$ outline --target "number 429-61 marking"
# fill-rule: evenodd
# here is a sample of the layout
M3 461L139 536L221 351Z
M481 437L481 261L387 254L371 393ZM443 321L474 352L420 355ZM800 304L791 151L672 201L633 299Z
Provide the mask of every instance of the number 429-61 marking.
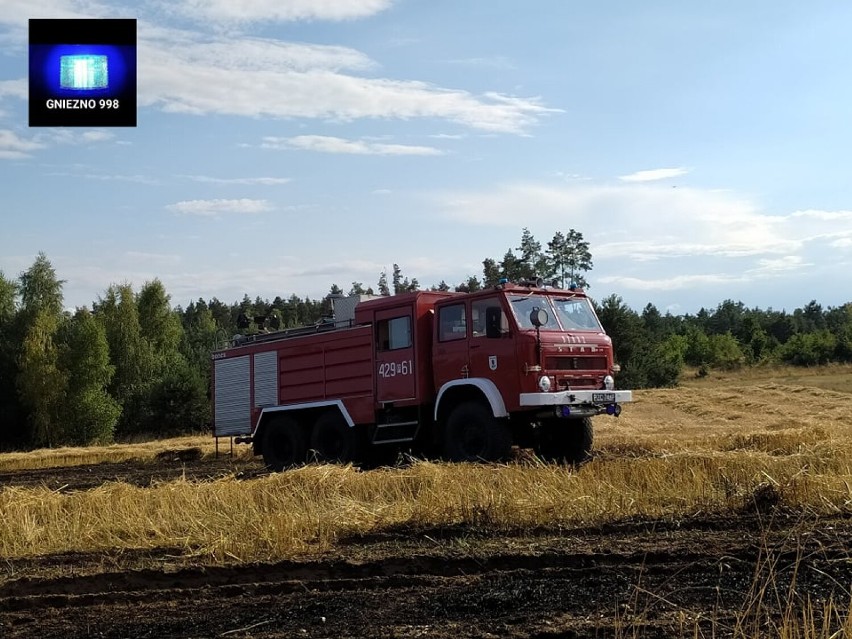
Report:
M378 372L379 376L384 378L393 377L400 375L408 375L413 374L413 364L412 360L405 360L401 362L384 362L379 364Z

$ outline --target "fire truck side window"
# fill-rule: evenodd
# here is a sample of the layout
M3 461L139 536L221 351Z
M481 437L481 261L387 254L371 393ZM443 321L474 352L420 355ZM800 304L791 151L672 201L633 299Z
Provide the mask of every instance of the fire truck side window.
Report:
M500 315L499 320L500 320L499 333L505 333L509 331L508 319L502 311L498 297L475 300L471 305L471 324L473 337L487 337L487 314L489 308L495 308Z
M449 341L462 339L466 339L466 323L465 308L464 304L457 304L443 307L439 311L439 341Z
M408 316L386 320L381 320L377 322L377 338L378 350L382 351L393 350L410 347L412 345L411 330L411 318Z

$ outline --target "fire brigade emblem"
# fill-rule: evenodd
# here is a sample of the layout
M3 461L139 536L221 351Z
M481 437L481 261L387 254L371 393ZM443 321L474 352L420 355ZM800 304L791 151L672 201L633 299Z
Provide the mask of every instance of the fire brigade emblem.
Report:
M497 356L493 355L489 356L489 369L493 371L497 369Z

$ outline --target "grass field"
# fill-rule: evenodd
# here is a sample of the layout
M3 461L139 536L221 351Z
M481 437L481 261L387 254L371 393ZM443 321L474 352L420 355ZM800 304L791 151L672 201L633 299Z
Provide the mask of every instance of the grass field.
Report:
M225 475L214 481L177 480L143 488L114 481L85 492L9 487L0 492L0 552L6 556L116 548L182 547L192 553L206 552L212 560L272 560L310 551L326 551L341 537L380 531L388 527L475 524L506 530L592 525L633 517L686 517L699 512L728 512L746 507L756 494L816 512L841 512L852 502L852 369L822 369L809 373L790 370L764 371L691 380L678 389L640 391L620 418L596 417L596 456L580 470L544 465L527 456L507 465L459 465L418 462L406 467L363 472L351 467L314 466L244 482ZM157 463L164 452L192 448L208 459L214 455L213 438L198 436L155 442L84 449L62 449L0 455L0 472L133 460ZM250 459L249 447L237 446L237 457Z
M311 466L280 474L243 474L254 464L246 447L238 447L237 459L213 458L213 440L202 436L157 442L0 455L4 487L0 492L0 556L20 561L74 554L166 552L187 565L234 566L338 555L356 541L381 536L419 538L433 530L468 530L471 536L462 547L456 538L451 548L488 554L494 538L508 540L543 534L558 535L645 520L667 526L744 517L752 524L774 518L844 521L852 509L852 368L832 367L812 370L790 369L759 370L697 378L687 376L680 388L640 391L619 419L596 417L596 455L579 470L545 465L526 455L504 466L414 462L401 467L363 472L351 467ZM775 636L825 636L850 629L845 604L834 591L831 598L787 608L773 623ZM157 470L165 464L182 465L167 452L197 448L200 459L191 471L173 479L158 479ZM78 491L72 483L93 464L115 464L115 479ZM150 466L153 482L122 482L122 465L133 462L137 468ZM66 486L36 485L21 480L49 470L58 483L68 471ZM774 579L753 575L752 602L763 601ZM758 636L735 619L723 626L738 636ZM222 473L195 473L196 469L215 462ZM764 532L745 529L738 535L762 540ZM697 620L691 626L693 635L706 632ZM398 541L389 548L404 551L407 542ZM638 627L633 614L629 626L633 634ZM848 582L841 594L849 598Z

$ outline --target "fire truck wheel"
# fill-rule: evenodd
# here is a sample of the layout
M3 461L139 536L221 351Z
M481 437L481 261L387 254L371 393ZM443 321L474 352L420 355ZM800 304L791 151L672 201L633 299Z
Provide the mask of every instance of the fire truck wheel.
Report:
M279 471L292 466L303 464L306 460L306 447L302 430L299 424L291 418L281 416L267 424L263 438L263 447L262 452L264 463L270 470Z
M321 415L313 427L310 439L310 448L317 461L321 462L340 463L359 462L359 445L356 429L349 426L340 413L332 410Z
M537 454L545 461L578 465L588 461L591 457L591 452L593 445L593 427L591 417L575 419L552 419L542 421L539 440L536 449Z
M507 458L511 452L512 439L508 424L495 418L488 407L479 402L472 401L461 404L454 409L447 420L444 433L444 451L447 458L452 461L497 461Z

